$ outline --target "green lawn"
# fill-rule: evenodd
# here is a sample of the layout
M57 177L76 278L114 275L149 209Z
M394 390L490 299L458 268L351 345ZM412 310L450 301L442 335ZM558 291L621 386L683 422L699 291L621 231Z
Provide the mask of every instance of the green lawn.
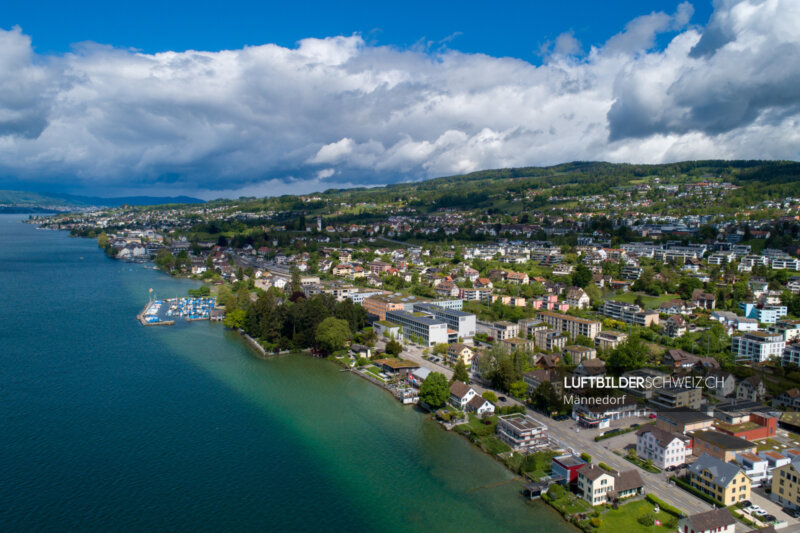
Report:
M655 515L661 522L662 526L644 526L637 521L642 516L648 514L653 515L654 505L644 500L634 501L620 506L618 510L611 509L606 512L601 514L601 526L595 530L599 533L646 532L651 532L655 531L665 533L671 533L675 531L677 524L677 519L671 515L663 511ZM666 526L670 521L674 521L675 525L671 528Z
M560 510L563 514L568 515L576 513L581 513L591 511L591 506L585 500L571 493L567 493L559 499L550 502L552 506Z
M659 468L653 465L648 466L645 461L638 457L632 457L627 455L623 457L628 461L634 464L640 468L646 471L653 473L660 473L661 471Z
M626 293L608 296L607 300L612 300L627 303L634 303L637 297L641 296L644 303L644 307L647 309L653 309L658 307L661 303L675 299L681 299L677 294L666 294L659 296L653 296L638 292L628 292Z

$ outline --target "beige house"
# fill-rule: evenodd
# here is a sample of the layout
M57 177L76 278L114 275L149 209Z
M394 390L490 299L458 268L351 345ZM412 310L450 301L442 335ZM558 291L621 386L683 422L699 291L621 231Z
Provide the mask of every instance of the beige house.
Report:
M462 360L467 367L471 366L475 353L469 346L459 343L449 345L446 356L447 362L453 365L457 364L458 360Z
M592 464L585 464L577 470L578 491L584 499L594 506L603 504L641 494L643 490L643 482L638 472L634 470L619 472L615 470L608 471Z
M790 463L775 468L772 472L771 499L784 506L794 509L800 508L800 459L794 458Z
M689 467L689 483L694 488L727 506L749 499L751 495L751 481L741 468L732 463L728 463L705 453Z

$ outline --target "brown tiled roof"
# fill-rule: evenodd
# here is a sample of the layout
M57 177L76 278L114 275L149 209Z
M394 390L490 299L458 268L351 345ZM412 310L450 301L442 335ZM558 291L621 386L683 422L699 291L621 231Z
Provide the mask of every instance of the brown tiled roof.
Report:
M720 528L724 528L732 524L735 524L735 520L726 508L721 508L689 516L688 520L691 524L691 528L695 531L712 531Z
M470 386L460 381L454 381L450 387L450 393L455 396L459 398L463 398L468 393L471 388Z

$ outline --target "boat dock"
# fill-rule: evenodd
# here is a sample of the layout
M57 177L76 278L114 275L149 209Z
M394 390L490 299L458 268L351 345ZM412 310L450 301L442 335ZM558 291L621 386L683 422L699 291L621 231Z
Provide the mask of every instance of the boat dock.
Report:
M157 299L151 299L137 317L141 324L145 326L168 325L174 325L177 319L182 319L188 322L210 320L212 311L217 303L215 297L201 298L187 298Z

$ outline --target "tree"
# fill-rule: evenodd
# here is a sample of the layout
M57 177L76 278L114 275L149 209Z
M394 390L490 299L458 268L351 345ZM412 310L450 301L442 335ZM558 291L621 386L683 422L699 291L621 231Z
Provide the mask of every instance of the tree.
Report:
M469 375L465 364L462 358L459 358L454 368L453 381L460 381L464 383L469 383Z
M584 264L579 264L576 268L572 275L572 284L578 287L585 288L592 280L592 273Z
M523 398L527 395L528 387L524 381L520 380L512 383L509 388L509 394L516 398Z
M319 325L316 329L315 338L320 347L329 352L334 352L344 347L346 341L350 338L352 334L347 321L333 317L326 317Z
M175 264L175 258L168 249L163 248L158 251L155 259L154 260L155 265L161 269L167 271L171 271Z
M246 312L241 309L235 309L226 313L224 321L224 325L229 328L234 329L239 329L243 327L245 323L246 316Z
M395 357L402 352L403 346L396 340L392 339L386 343L385 350L386 353Z
M493 403L497 403L498 399L497 395L492 391L486 390L482 395L483 398L488 401Z
M618 375L625 371L637 369L641 368L646 362L649 355L649 351L646 345L638 335L633 335L626 341L612 351L606 361L608 367Z
M450 393L448 382L445 376L438 372L431 372L424 380L420 388L419 398L423 402L436 409L445 405L449 397Z
M298 269L294 268L292 271L289 293L293 295L298 292L302 292L302 289L300 277L300 273Z

